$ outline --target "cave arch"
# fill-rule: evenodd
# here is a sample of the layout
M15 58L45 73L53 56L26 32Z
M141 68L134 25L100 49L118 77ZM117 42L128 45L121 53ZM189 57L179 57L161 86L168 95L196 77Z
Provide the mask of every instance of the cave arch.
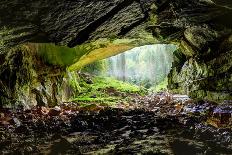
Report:
M79 55L74 64L68 67L69 71L78 70L83 66L96 60L105 58L139 46L158 43L175 43L179 48L175 55L176 57L173 68L169 76L170 89L180 93L188 93L194 98L200 98L214 100L223 100L232 99L232 82L231 78L232 72L231 54L232 40L232 32L230 18L232 14L231 8L232 2L213 0L210 1L194 0L159 1L155 0L119 0L105 1L101 0L97 1L89 0L73 1L65 0L61 1L49 0L35 2L32 0L13 1L3 0L0 3L0 28L1 72L1 84L4 89L1 93L3 97L9 100L16 97L18 88L14 85L14 92L8 91L9 81L4 81L7 73L11 74L22 69L23 71L16 73L17 77L30 70L25 69L23 63L27 66L33 66L30 62L31 60L38 64L38 60L33 58L36 50L32 46L32 50L23 44L23 48L14 46L17 45L27 43L52 43L71 47L78 45L78 50L89 49ZM57 82L58 76L62 75L60 71L65 71L65 66L61 67L57 64L48 67L41 64L33 68L40 68L45 67L44 71L37 69L39 78L53 77L53 81ZM15 62L17 56L16 51L24 51L22 59ZM15 78L17 82L24 84L26 81ZM52 69L59 72L49 74ZM9 66L19 66L13 68Z

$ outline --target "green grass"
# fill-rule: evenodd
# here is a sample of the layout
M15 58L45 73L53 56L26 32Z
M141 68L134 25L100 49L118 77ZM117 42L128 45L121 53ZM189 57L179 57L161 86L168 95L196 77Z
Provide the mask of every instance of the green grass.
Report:
M149 91L152 92L158 92L167 90L168 80L167 76L162 82L155 86L150 88Z
M138 85L133 85L127 82L120 81L110 77L95 77L94 80L94 84L92 86L93 88L97 90L97 89L102 88L113 88L118 91L122 92L131 93L137 93L141 95L144 95L146 93L146 89L142 87L136 86Z
M120 98L105 96L106 97L101 97L93 98L85 96L81 96L73 100L76 102L81 103L82 103L84 107L86 104L87 103L97 103L104 106L111 106L116 104L119 99L120 101Z
M80 92L73 100L74 102L83 103L98 103L102 105L114 105L120 101L124 102L128 102L131 98L126 94L136 94L145 95L147 91L145 90L147 89L134 85L130 84L126 82L119 81L113 78L96 76L97 77L93 77L93 84L86 84L83 79L80 82L81 91ZM105 91L108 89L115 91L113 92L126 93L125 97L123 97L119 95L114 95L114 93L110 94Z

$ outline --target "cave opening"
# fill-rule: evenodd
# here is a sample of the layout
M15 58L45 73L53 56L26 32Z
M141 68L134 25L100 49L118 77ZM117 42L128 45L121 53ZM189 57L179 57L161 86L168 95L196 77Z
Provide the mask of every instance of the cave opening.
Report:
M171 44L158 44L142 46L134 48L120 45L98 46L93 50L86 52L86 48L94 47L89 45L72 49L51 44L29 44L16 48L9 56L10 62L22 69L18 71L5 64L8 70L18 74L12 74L17 85L23 78L24 86L18 85L13 93L18 97L17 108L13 109L7 104L8 108L0 108L0 128L4 136L9 138L9 129L13 128L14 137L17 141L23 135L25 146L23 152L33 150L43 153L49 152L54 153L67 153L76 154L76 147L81 148L81 152L93 154L97 154L105 151L110 154L112 150L119 154L123 152L141 152L145 154L151 152L169 154L179 154L189 152L193 154L215 151L219 154L222 151L214 148L227 146L225 151L230 153L231 133L229 128L231 124L231 102L227 101L220 105L208 100L194 100L185 95L171 92L169 84L173 84L170 78L175 76L174 72L178 73L186 69L185 74L195 72L187 67L186 58L180 52L178 46ZM207 133L214 136L206 138L213 142L208 144L205 140ZM3 152L11 152L8 146L4 145ZM127 139L131 140L128 147L123 147ZM21 142L15 141L16 148L21 147ZM53 145L47 149L45 140ZM81 69L72 71L69 67L78 68L82 65ZM165 145L154 147L154 143L161 143ZM17 54L23 55L22 60L18 59ZM217 141L223 142L223 146L218 146ZM24 107L32 103L36 104L28 108ZM37 139L40 140L41 145L37 145ZM99 52L105 53L99 58ZM177 80L183 80L179 74ZM27 76L21 73L32 73ZM34 130L40 133L34 135ZM143 150L137 150L138 145ZM40 136L47 133L47 137ZM201 69L197 74L203 73ZM199 136L196 141L195 135ZM188 77L187 82L192 79ZM114 144L109 146L108 142ZM94 60L105 57L97 61ZM3 73L6 77L8 73ZM9 95L14 94L9 91ZM26 143L30 140L31 144ZM217 130L222 128L226 130ZM199 68L199 65L194 65Z
M162 82L167 84L167 77L171 69L173 61L173 52L178 48L174 45L170 44L157 44L155 45L148 45L134 48L121 54L111 57L106 60L109 66L108 66L106 75L116 78L120 80L125 81L138 85L143 86L146 88L156 87Z
M84 73L85 71L95 75L109 77L125 82L135 85L143 87L150 90L156 91L166 91L168 83L168 77L167 77L171 70L174 59L174 53L177 49L177 46L172 44L155 44L153 45L147 45L134 48L114 56L104 59L99 62L88 65L83 69ZM104 67L96 65L97 63L103 65ZM91 69L91 66L95 66L96 67Z
M66 0L45 0L41 1L25 0L1 0L0 5L0 147L0 154L47 154L51 155L80 154L138 154L197 155L201 154L210 155L232 154L232 30L231 25L232 1L226 0L115 0L80 0L76 1Z

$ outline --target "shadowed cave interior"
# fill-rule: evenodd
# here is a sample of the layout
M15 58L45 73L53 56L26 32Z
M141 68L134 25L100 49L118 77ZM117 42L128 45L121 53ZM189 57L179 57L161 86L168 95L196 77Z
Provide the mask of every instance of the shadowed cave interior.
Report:
M66 0L46 0L42 1L24 0L1 0L0 5L0 139L0 154L129 154L143 154L198 155L202 154L211 155L232 154L232 60L232 26L230 18L232 14L232 3L225 0L120 0L87 0L72 1Z

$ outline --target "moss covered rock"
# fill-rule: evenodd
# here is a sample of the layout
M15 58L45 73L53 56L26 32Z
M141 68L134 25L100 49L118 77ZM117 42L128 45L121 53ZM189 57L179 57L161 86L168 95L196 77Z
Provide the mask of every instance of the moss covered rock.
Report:
M232 12L232 2L224 0L178 0L172 1L168 0L164 1L148 0L113 0L109 1L83 0L76 1L64 0L46 0L42 1L24 0L2 0L0 3L0 46L2 63L1 66L1 83L4 99L15 97L17 85L23 85L27 83L27 79L38 79L30 77L37 74L39 78L45 79L49 77L57 78L61 71L55 72L56 68L63 71L67 66L70 71L77 70L90 63L123 52L136 46L157 43L157 39L163 43L174 43L180 47L174 63L173 68L169 76L169 88L177 92L189 94L195 98L224 99L231 99L231 60L232 42L231 44L232 26L231 20ZM41 62L33 58L34 63L27 63L31 56L20 53L16 54L7 48L24 42L47 43L53 43L76 48L72 49L64 47L58 47L50 44L42 45L37 45L29 52L35 51L39 51L37 54L47 63L44 67ZM6 78L6 75L10 76L12 80L11 84ZM44 85L51 86L54 81ZM25 75L25 79L19 78ZM44 88L40 87L40 93ZM38 99L42 98L37 95ZM57 92L55 88L53 92Z
M62 94L60 88L60 84L62 83L65 72L65 68L58 67L56 66L52 66L46 63L32 50L30 46L22 45L13 48L9 50L7 54L2 56L5 60L3 64L1 64L0 84L3 89L1 89L1 93L0 100L1 106L15 106L19 105L30 106L34 105L45 106L53 106L57 104L62 101Z

